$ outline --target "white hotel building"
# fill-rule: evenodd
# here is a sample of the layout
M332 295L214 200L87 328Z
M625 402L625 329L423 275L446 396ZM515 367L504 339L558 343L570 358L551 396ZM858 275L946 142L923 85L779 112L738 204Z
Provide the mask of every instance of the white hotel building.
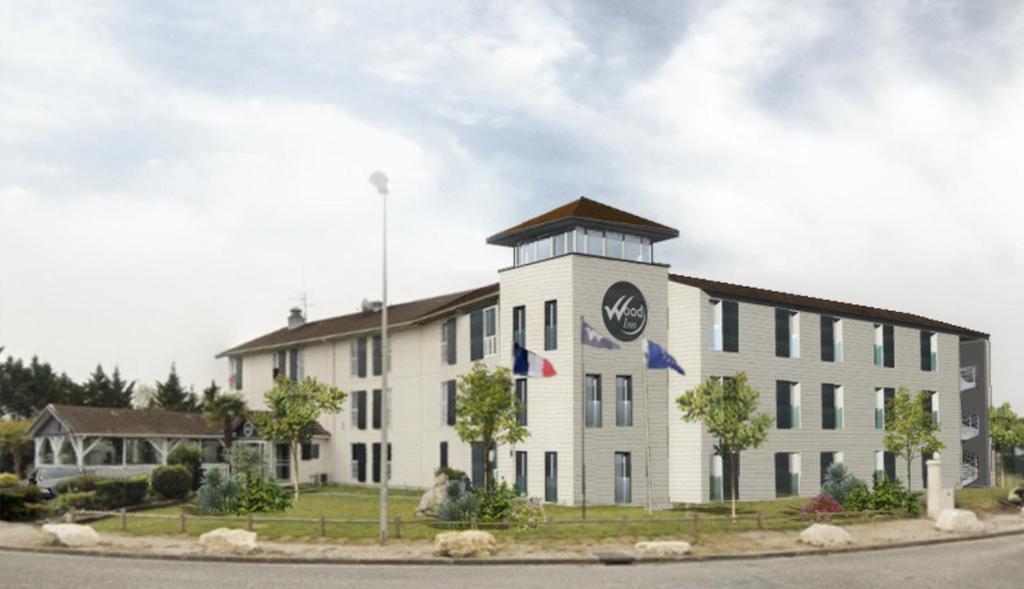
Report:
M498 475L530 495L564 504L578 504L582 499L581 466L585 455L587 503L645 503L647 494L645 422L650 432L649 472L652 503L702 502L729 497L722 475L739 468L738 499L817 494L823 467L839 460L866 481L877 471L905 479L906 467L883 450L884 400L901 386L931 392L931 410L941 426L943 486L989 485L989 453L973 451L962 465L962 419L974 425L973 442L988 447L984 416L962 416L961 347L971 348L973 379L963 394L975 394L978 407L989 404L987 334L915 315L677 275L655 257L656 243L679 236L676 230L583 197L490 237L488 243L512 249L513 266L499 270L496 284L391 306L390 407L381 407L380 307L309 323L294 309L287 326L220 353L229 360L235 386L256 409L278 373L294 378L312 376L349 392L344 412L321 420L331 438L304 452L311 460L300 462L300 479L372 484L381 480L380 414L388 410L392 485L429 487L436 467L447 464L480 479L485 452L460 441L454 429L455 380L478 360L492 366L510 366L513 340L553 362L558 375L515 381L530 436L525 442L491 452ZM701 425L682 422L674 398L710 377L727 377L742 370L761 394L761 408L777 418L764 446L744 452L735 466L714 455L713 441ZM604 312L606 294L633 292L631 315L645 318L640 333L626 334ZM685 377L666 370L648 370L645 395L641 341L646 337L665 346L686 370ZM619 339L620 351L580 346L580 317L603 333ZM913 487L921 488L924 468L914 463Z

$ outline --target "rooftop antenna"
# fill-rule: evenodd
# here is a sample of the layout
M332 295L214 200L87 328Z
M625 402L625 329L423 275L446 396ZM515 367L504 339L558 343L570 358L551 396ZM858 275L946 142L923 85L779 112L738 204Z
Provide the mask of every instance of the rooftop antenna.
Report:
M291 301L296 302L301 304L303 311L303 315L308 321L309 317L308 308L315 305L309 302L309 297L310 293L306 291L301 291L295 296L290 298Z

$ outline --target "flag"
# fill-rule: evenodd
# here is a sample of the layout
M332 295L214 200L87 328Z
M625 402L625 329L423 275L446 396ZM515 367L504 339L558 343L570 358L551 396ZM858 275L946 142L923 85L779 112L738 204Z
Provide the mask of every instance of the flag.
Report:
M553 366L550 361L531 352L514 342L513 347L513 372L517 375L532 377L551 377L557 374Z
M655 369L669 368L675 370L681 375L685 375L684 370L667 351L657 344L649 340L644 340L644 346L647 357L647 367Z
M583 320L581 332L581 344L606 349L618 349L621 347L610 338L601 334Z

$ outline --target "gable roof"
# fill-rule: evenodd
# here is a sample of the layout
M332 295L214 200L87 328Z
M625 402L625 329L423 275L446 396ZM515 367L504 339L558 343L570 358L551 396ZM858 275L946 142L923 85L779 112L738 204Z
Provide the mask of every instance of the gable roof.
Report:
M380 311L362 311L355 313L310 322L295 328L283 327L217 354L217 358L244 353L275 348L290 344L314 341L366 331L379 330L381 322ZM404 326L427 320L434 316L476 303L480 300L498 296L498 284L494 283L486 286L388 306L388 316L389 327Z
M222 437L222 431L219 426L207 424L202 414L143 409L111 408L50 404L43 411L30 429L30 434L34 435L39 428L44 425L50 416L60 421L72 434L125 435L153 435L211 437Z
M656 241L677 237L680 233L675 229L653 221L581 196L578 200L573 201L493 235L487 239L487 243L499 245L515 245L516 240L563 226L572 225L574 221L582 221L590 225L595 224L613 229L642 234Z
M963 336L987 338L989 334L913 314L836 301L832 300L745 286L682 275L670 274L669 279L674 282L698 288L710 294L797 309L804 309L843 316L874 320L943 332L952 333Z

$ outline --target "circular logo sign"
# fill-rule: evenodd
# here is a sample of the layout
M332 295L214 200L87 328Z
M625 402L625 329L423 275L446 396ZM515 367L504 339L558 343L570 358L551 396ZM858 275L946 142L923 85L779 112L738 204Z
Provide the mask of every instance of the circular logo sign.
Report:
M645 299L639 289L631 283L624 281L620 281L609 287L604 296L602 306L602 314L606 329L616 338L622 341L632 341L641 335L647 323L647 307Z

